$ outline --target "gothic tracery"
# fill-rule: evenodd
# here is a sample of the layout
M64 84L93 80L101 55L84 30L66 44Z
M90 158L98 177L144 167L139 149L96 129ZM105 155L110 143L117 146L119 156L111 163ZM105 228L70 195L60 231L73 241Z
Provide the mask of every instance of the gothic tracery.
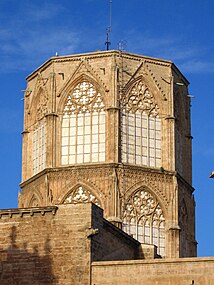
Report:
M139 165L143 165L155 167L161 167L161 121L159 115L159 107L155 101L154 97L147 86L139 79L133 86L126 96L123 101L122 110L122 161L125 162Z
M105 107L101 95L92 83L84 81L77 84L77 85L68 96L66 100L63 112L62 131L62 164L86 163L91 162L101 162L105 161Z
M123 228L128 234L132 235L142 243L155 244L158 248L158 254L165 256L165 220L164 216L163 211L157 199L148 191L144 187L136 192L127 200L124 211L123 218Z
M81 186L78 187L78 188L67 196L64 202L65 204L68 203L83 203L92 202L98 206L100 206L100 202L98 200L92 193Z
M151 115L155 117L159 114L159 109L156 102L155 101L153 96L145 84L140 80L141 81L136 82L134 86L132 88L125 103L125 109L130 112L135 113L137 110Z

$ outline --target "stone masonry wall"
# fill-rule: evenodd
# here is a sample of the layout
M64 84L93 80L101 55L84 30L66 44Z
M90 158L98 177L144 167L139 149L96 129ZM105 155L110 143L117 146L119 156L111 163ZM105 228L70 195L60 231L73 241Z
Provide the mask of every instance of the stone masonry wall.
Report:
M87 238L87 231L91 226L91 204L86 204L76 205L72 204L63 206L40 208L35 208L0 211L0 284L3 285L50 285L57 284L70 285L89 284L90 260L90 239Z
M139 261L135 260L131 261L95 262L92 265L92 285L117 285L121 284L125 285L129 285L133 284L138 285L152 285L156 284L161 285L210 285L214 284L214 258L183 258L179 259L174 259L162 260L158 259L149 261Z
M139 243L105 220L103 218L103 213L102 209L91 203L85 203L81 204L70 204L48 207L26 208L3 210L0 211L0 285L51 285L55 284L66 285L90 285L91 260L110 260L133 259L138 251Z
M103 218L103 210L97 207L93 204L92 206L94 210L92 212L92 220L93 228L97 230L97 234L93 235L91 246L92 257L92 261L99 260L126 260L135 259L139 256L141 248L140 243L112 224Z

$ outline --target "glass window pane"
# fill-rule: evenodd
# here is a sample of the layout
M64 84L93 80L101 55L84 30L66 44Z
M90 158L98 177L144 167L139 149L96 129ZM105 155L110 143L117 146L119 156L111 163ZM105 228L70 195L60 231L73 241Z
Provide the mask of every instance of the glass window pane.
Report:
M63 129L65 127L69 127L69 119L67 118L68 119L63 119L62 124Z
M105 132L105 125L99 125L99 133L100 133L104 134Z
M99 156L99 161L101 162L105 161L105 153L100 153Z
M63 137L62 140L62 146L65 146L69 144L69 138L67 137Z
M76 137L70 137L70 145L75 145L76 143Z
M93 125L92 128L92 134L98 134L98 125Z
M98 153L93 153L92 156L92 162L98 162Z
M83 144L83 136L78 136L77 139L77 144Z
M91 136L89 135L85 135L84 139L85 143L85 144L89 144L91 141Z
M161 128L161 123L160 119L156 119L156 130L159 130L160 132Z
M71 116L70 119L70 128L76 128L76 114L75 116Z
M101 134L99 137L100 141L101 142L105 142L105 134Z
M141 147L140 146L136 146L136 155L139 155L140 157L141 153Z
M68 164L68 156L62 156L62 164Z
M161 141L160 140L156 140L156 148L160 149L161 147Z
M90 114L85 114L85 124L86 126L90 126L91 122L91 119Z
M77 154L77 163L82 163L83 161L83 154Z
M90 154L90 144L85 144L84 147L84 153L89 154Z
M98 115L93 115L92 118L92 124L98 124Z
M98 143L98 134L92 134L92 142L94 143Z
M70 155L69 158L69 164L74 164L75 162L75 155ZM67 164L68 164L68 163L67 162Z
M136 164L141 165L141 156L136 156Z
M83 135L83 127L82 126L78 126L77 133L79 135Z
M105 143L101 143L99 144L100 150L100 152L105 152Z
M62 155L65 156L63 155L68 155L68 147L66 146L67 147L62 147Z
M76 151L76 150L75 146L70 146L69 149L69 153L73 155L75 155Z
M62 131L62 136L69 136L69 128L63 128Z
M86 153L84 155L84 162L90 162L90 154Z
M91 132L91 127L89 126L85 126L85 134L90 134Z
M98 152L98 144L92 144L92 153Z
M79 114L77 118L77 122L78 126L83 126L83 121L84 123L83 118L82 114Z

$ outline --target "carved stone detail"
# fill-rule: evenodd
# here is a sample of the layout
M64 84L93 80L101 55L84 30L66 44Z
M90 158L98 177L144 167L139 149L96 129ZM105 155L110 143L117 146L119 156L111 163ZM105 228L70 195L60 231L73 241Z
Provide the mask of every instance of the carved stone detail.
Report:
M96 197L89 191L85 189L81 186L80 185L77 189L68 195L64 202L65 204L68 203L81 203L92 202L98 206L100 206L100 203Z
M46 93L40 89L38 94L36 109L36 119L37 121L40 120L47 114L48 110L48 105L47 107L48 101L48 97Z
M155 220L158 221L165 221L164 217L163 212L158 201L157 200L153 195L144 188L139 190L129 197L126 203L123 216L123 219L130 221L133 218L137 220L143 216L145 216L149 219Z
M135 113L137 110L141 112L143 112L149 115L151 115L155 117L159 114L159 108L156 103L153 96L146 85L140 80L134 84L134 85L128 95L127 97L126 95L125 101L126 111Z
M84 81L80 83L73 89L72 94L68 95L65 105L64 112L64 114L68 115L76 113L89 113L92 111L103 111L104 109L104 104L101 95L90 82Z

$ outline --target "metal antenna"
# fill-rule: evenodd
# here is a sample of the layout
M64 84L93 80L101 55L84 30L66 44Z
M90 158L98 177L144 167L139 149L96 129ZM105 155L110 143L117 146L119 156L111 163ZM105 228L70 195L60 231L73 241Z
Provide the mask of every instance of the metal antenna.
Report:
M106 44L106 48L108 51L111 44L109 37L109 35L112 30L112 0L110 0L110 22L109 26L106 30L106 39L105 46Z

